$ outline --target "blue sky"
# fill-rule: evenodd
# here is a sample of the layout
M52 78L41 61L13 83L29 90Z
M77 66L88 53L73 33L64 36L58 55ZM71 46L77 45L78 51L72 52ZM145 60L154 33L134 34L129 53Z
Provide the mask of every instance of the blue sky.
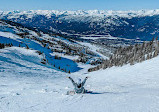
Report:
M43 10L95 10L93 9L102 10L132 10L149 9L159 9L159 0L0 0L0 10L40 10L38 9Z

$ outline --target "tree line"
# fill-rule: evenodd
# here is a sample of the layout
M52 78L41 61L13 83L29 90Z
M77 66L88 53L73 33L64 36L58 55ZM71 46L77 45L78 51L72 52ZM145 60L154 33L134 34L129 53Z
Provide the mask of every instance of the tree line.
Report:
M148 60L154 57L158 56L159 52L159 45L158 36L157 38L153 38L152 41L146 42L141 43L143 44L135 44L134 46L132 45L125 47L119 47L112 56L108 59L104 60L105 61L101 64L95 67L88 69L88 72L96 71L100 69L104 69L109 68L113 66L122 66L126 64L134 65L134 64L142 62L146 60Z
M6 47L12 47L14 45L12 43L6 44L8 43L0 43L0 49L2 49Z

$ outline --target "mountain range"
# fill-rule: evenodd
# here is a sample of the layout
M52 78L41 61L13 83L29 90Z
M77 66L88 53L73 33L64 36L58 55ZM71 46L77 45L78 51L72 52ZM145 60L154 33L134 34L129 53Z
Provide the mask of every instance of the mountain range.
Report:
M7 20L9 20L20 24L26 27L39 30L44 32L45 33L57 33L72 37L80 37L88 35L101 35L105 36L110 35L114 37L117 37L129 39L137 39L145 41L150 40L154 37L157 37L159 34L159 9L155 9L157 10L150 10L128 11L110 11L112 10L107 11L91 10L85 11L81 10L75 11L67 11L45 10L41 10L19 11L0 11L0 19Z

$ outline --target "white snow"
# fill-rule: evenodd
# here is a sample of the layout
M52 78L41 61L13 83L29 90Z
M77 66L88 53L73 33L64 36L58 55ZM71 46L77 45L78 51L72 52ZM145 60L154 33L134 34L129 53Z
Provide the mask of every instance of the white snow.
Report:
M14 47L9 48L0 49L0 111L3 112L107 112L105 111L112 112L159 112L159 68L158 70L159 62L159 57L154 58L150 60L131 66L130 65L126 65L122 67L114 67L104 70L100 70L95 72L89 73L86 72L86 69L69 75L65 73L60 72L43 65L39 63L40 57L35 51L22 48ZM74 89L69 79L65 78L70 75L75 80L79 77L83 78L86 76L91 76L86 83L85 88L94 92L94 94L79 94L71 96L66 95L66 91Z
M97 51L101 49L95 45L91 44L92 43L82 42L77 42L80 44L89 48L90 50L99 55L103 58L106 59L107 59L109 58L101 53L97 52ZM108 52L110 52L109 49ZM105 50L107 50L106 48Z
M100 16L98 17L113 16L125 17L132 18L130 17L144 16L148 16L159 15L159 9L155 9L157 10L141 10L135 11L131 10L125 11L120 11L104 10L83 10L71 11L67 11L51 10L37 10L21 11L0 11L0 13L1 17L6 16L8 16L10 18L20 18L21 15L24 15L28 17L26 18L31 18L36 15L43 15L49 18L53 15L59 16L60 15L67 16L67 18L71 18L76 16L78 20L80 18L78 17L86 16L90 16L95 17Z
M109 34L104 36L102 35L88 35L80 37L80 38L85 39L90 39L94 40L99 39L119 39L119 37L114 37Z
M79 37L85 39L90 39L94 40L99 39L104 39L104 38L108 39L110 37Z
M12 33L8 32L1 32L0 30L0 36L5 36L3 37L14 39L12 40L17 40L18 42L17 38L21 38L16 35Z

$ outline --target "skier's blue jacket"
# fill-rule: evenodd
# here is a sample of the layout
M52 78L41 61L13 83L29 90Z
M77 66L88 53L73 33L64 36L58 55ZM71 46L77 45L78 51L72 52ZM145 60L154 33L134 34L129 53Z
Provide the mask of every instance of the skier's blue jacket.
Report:
M88 77L85 78L82 83L79 84L74 82L74 80L70 77L68 77L72 82L74 86L74 89L76 93L85 93L87 91L84 89L84 85L86 81L88 78Z

